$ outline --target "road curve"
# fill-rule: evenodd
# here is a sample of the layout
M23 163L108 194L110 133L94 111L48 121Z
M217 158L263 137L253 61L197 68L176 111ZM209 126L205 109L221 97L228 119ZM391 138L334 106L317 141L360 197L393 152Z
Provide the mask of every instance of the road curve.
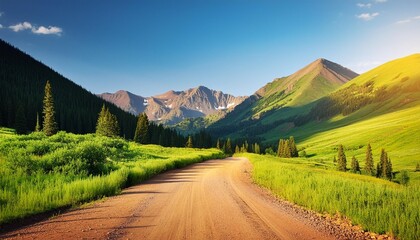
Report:
M1 235L0 238L15 239L189 239L333 239L333 236L328 235L305 223L292 211L283 208L269 195L251 183L248 172L253 168L246 158L229 158L221 160L212 160L190 166L182 169L170 171L155 177L141 184L124 190L122 194L97 203L91 206L70 211L50 219Z

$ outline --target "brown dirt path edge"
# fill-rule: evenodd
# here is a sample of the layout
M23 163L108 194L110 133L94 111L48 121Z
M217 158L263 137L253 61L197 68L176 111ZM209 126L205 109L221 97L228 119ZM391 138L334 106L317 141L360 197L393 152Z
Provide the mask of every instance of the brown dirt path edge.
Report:
M311 219L292 209L284 206L272 196L252 183L249 176L252 167L248 160L243 158L229 158L221 160L211 160L181 169L166 172L140 184L126 189L119 195L97 203L89 207L72 210L50 219L39 222L23 228L2 234L0 238L11 239L187 239L336 239L333 235L310 223Z

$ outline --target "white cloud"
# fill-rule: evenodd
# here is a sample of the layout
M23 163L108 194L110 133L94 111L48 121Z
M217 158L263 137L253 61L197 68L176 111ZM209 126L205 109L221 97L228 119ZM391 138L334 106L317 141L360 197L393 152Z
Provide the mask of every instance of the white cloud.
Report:
M13 30L15 32L17 32L25 30L30 29L32 28L32 24L28 22L24 22L22 23L17 23L19 24L9 26L9 28Z
M387 0L375 0L376 3L383 3L387 2Z
M60 36L62 32L62 29L59 27L51 26L47 27L41 26L38 28L34 27L32 28L32 32L36 34L42 34L46 35L53 34Z
M4 28L3 27L2 23L1 25L0 23L0 29Z
M379 13L377 12L373 13L363 13L359 15L356 15L357 18L365 21L369 21L374 19L375 17L379 16Z
M33 32L31 33L39 34L48 35L52 34L60 36L63 31L62 28L54 26L50 26L46 27L42 26L37 27L28 22L25 22L21 23L17 23L19 24L9 26L9 28L16 32L27 30L31 30Z
M404 24L412 22L418 20L420 20L420 16L417 16L407 19L400 20L394 23L399 24Z
M357 3L357 6L361 8L369 8L373 5L370 3L365 4L363 3Z
M406 20L401 20L396 22L396 24L403 24L411 22L411 19L404 19Z

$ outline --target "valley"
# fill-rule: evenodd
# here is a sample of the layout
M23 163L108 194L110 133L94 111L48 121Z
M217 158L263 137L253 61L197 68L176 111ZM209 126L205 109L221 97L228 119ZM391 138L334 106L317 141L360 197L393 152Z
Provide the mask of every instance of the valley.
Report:
M173 90L144 97L126 90L95 94L28 54L5 41L0 39L0 239L56 239L61 238L140 239L420 239L420 53L414 53L381 63L359 74L345 66L323 58L317 58L291 74L276 77L249 96L227 94L194 82L180 91ZM29 34L39 34L40 27L25 24L4 28L0 23L0 31L25 31ZM240 81L232 90L246 89L249 82ZM283 64L294 59L282 57ZM208 68L209 74L221 70ZM181 87L183 80L177 75ZM136 65L142 71L148 71Z

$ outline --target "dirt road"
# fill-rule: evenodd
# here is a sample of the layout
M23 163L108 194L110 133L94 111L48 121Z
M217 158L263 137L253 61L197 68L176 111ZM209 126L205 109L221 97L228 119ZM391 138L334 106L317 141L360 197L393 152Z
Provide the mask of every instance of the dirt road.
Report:
M319 231L312 226L301 221L301 217L292 211L282 208L274 198L252 184L249 178L250 164L247 159L233 158L221 160L211 160L182 169L167 172L141 184L124 190L121 195L109 198L105 201L96 203L92 206L74 210L55 217L12 232L4 233L0 238L35 239L187 239L316 239L332 239L333 237Z

